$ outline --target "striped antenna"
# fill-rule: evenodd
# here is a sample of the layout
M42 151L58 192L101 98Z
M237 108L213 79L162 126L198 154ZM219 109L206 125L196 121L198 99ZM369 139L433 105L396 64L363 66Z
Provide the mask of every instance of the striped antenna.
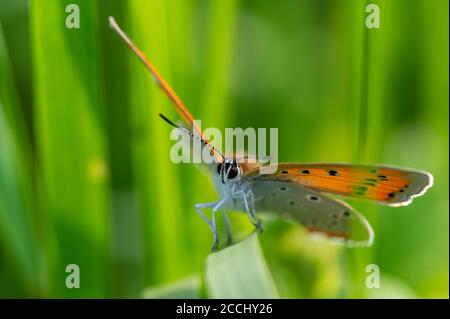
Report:
M205 140L200 136L198 136L194 134L185 128L178 125L174 123L163 115L159 113L158 115L169 124L174 127L188 134L193 138L197 139L198 140L209 147L214 154L218 154L221 156L222 160L222 162L225 161L225 156L216 148L207 141Z

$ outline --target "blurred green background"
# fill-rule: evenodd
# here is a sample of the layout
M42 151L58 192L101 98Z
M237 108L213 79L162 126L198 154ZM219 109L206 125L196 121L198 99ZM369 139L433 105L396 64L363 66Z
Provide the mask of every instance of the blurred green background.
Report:
M448 0L313 1L203 0L0 1L0 297L182 297L385 298L448 298L449 236L449 181ZM371 248L350 249L311 239L300 226L267 216L263 234L253 236L245 215L231 214L236 236L243 241L209 256L212 237L208 228L192 209L195 203L213 201L217 196L209 178L190 164L175 165L169 159L169 127L155 115L160 111L173 119L179 118L144 68L109 27L107 19L111 14L152 60L205 127L279 127L279 161L383 163L428 170L436 177L434 187L407 207L392 208L354 201L350 202L368 218L375 231L375 242ZM381 29L367 29L364 24L367 2L380 5ZM80 29L65 28L66 6L72 2L80 6ZM366 289L366 265L378 264L381 274L381 289ZM80 266L80 289L66 289L67 264Z

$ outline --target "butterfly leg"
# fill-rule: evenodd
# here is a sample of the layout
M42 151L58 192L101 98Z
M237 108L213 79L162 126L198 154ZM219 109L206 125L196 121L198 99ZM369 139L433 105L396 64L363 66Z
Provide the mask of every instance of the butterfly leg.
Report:
M232 244L232 240L231 227L229 219L226 211L224 210L222 210L222 217L226 228L227 240L227 245L231 245Z
M211 221L212 229L214 238L213 243L211 250L213 252L217 249L219 242L217 232L217 230L215 218L215 212L225 203L226 199L224 198L223 198L214 206L212 210Z
M217 203L215 202L212 203L200 203L195 205L195 209L199 216L206 222L213 233L213 248L218 245L217 244L218 240L217 235L215 228L215 221L214 224L204 215L203 210L201 209L214 207ZM212 217L214 216L213 214Z
M248 201L247 196L243 190L242 192L243 199L244 201L244 205L245 209L250 221L255 228L259 231L263 231L262 230L261 222L258 219L255 212L254 205L253 194L251 194L251 209Z
M217 202L196 204L195 207L196 212L197 212L202 219L208 224L210 228L213 233L213 244L211 250L211 251L215 251L217 248L219 241L218 239L216 223L215 218L215 212L222 206L225 201L225 199L223 199ZM211 221L204 215L202 209L206 208L210 208L213 207L212 212Z
M253 217L256 222L256 227L259 232L261 232L263 231L263 227L261 221L257 216L255 208L255 200L253 192L250 192L250 200L251 212Z

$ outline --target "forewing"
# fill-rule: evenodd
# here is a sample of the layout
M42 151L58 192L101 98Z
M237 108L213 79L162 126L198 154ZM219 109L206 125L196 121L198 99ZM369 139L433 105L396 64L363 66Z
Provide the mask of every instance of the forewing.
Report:
M297 221L311 231L322 233L330 237L339 239L345 241L348 245L366 246L371 244L373 240L373 232L365 217L360 214L348 205L338 200L329 197L324 194L320 193L297 184L284 181L270 181L266 180L253 183L251 187L255 198L255 208L257 212L270 212Z
M380 166L374 165L370 166L345 164L308 164L287 163L283 164L277 164L278 168L274 174L259 175L259 169L254 169L246 172L246 177L251 177L267 181L286 181L322 192L351 197L376 201L385 204L393 206L407 205L415 197L423 194L428 188L432 186L433 178L431 174L426 172L387 166Z

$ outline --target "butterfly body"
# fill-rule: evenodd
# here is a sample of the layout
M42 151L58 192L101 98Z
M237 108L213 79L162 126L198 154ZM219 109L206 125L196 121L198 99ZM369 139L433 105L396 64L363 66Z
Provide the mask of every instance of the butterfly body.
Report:
M249 161L249 157L225 156L205 139L189 111L175 92L161 76L153 65L120 28L111 16L110 18L111 26L146 66L158 85L169 98L178 112L188 125L188 129L175 124L160 114L166 122L204 144L209 150L214 163L209 165L219 197L217 201L210 203L201 203L194 206L199 215L209 226L213 233L213 251L218 247L218 240L215 214L219 211L223 212L224 218L227 222L226 211L231 210L243 211L247 214L250 221L257 229L261 229L261 225L256 212L270 212L297 221L311 231L318 232L352 245L370 245L373 240L373 231L366 219L347 204L333 197L337 196L363 199L390 206L403 206L409 204L414 198L423 194L433 183L432 174L422 171L395 167L384 165L361 165L326 163L277 163L269 175L262 173L262 163ZM211 209L211 219L207 218L203 213L203 209Z

